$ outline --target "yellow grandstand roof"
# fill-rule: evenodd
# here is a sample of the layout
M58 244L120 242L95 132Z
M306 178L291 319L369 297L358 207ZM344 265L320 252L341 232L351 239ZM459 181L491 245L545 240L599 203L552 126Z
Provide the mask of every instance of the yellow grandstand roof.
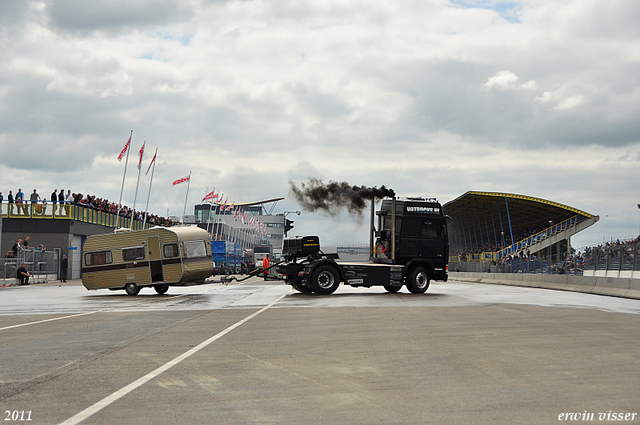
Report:
M577 215L592 219L594 215L570 206L556 202L530 196L497 192L491 192L470 191L443 205L443 212L455 220L462 220L470 222L477 228L479 234L493 234L493 226L497 226L497 232L501 232L500 223L505 232L509 231L507 226L510 221L514 234L535 229L541 230L550 226L550 222L557 224Z

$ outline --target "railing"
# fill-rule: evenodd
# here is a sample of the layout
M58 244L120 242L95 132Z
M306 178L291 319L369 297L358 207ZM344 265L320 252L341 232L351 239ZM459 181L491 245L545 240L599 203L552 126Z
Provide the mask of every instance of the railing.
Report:
M528 258L524 257L506 257L499 261L461 261L457 259L449 262L449 271L471 272L482 273L517 273L540 274L565 274L582 275L586 267L584 259L573 256L562 255L562 256L555 255L547 257L536 257L535 255ZM559 262L558 258L564 259Z
M42 283L52 279L57 279L59 275L60 260L60 250L58 249L51 251L41 251L38 249L28 248L18 250L16 257L0 258L0 269L2 274L2 278L5 283L14 281L16 277L18 268L24 263L26 270L31 274L30 283Z
M640 271L640 260L638 256L640 253L640 243L630 242L632 243L609 244L588 248L585 252L585 269L596 271Z
M554 225L501 250L498 253L498 257L502 258L506 255L515 253L520 249L525 249L530 246L542 241L575 225L579 222L586 218L581 215L576 215L560 223Z
M10 203L3 201L0 205L0 212L4 218L27 219L57 219L72 220L111 227L116 227L116 221L118 221L118 227L131 228L131 217L126 217L121 215L119 221L117 219L117 215L113 213L99 210L88 206L71 203L54 203L49 201L31 202L23 202L22 204ZM142 221L136 219L133 223L132 230L143 230ZM143 228L150 228L152 225L148 223Z

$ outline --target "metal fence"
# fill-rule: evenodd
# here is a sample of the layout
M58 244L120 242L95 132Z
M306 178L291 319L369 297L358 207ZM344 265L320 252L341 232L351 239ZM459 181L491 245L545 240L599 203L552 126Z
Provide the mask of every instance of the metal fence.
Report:
M630 242L605 244L585 249L584 257L585 259L585 270L602 271L636 271L640 270L640 263L638 256L640 249L640 244L635 240Z
M33 248L19 250L16 257L0 258L0 267L2 267L4 284L11 283L16 278L17 270L24 262L26 270L31 274L30 282L35 283L43 283L52 280L58 279L60 268L61 258L59 249L43 252Z
M528 258L526 257L506 257L502 260L498 261L449 261L449 271L485 273L517 273L540 274L563 274L582 275L585 269L585 262L583 258L574 255L562 256L562 260L558 260L559 255L554 255L547 257L537 257L534 255Z

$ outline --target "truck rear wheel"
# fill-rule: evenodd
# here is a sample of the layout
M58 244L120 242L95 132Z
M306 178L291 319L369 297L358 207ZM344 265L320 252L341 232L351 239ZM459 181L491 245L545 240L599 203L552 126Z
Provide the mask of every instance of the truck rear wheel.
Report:
M132 282L125 284L125 290L127 294L133 296L137 295L140 291L141 288L134 283L130 283Z
M338 287L340 282L338 273L336 269L328 265L321 265L313 272L312 277L311 286L314 292L321 295L328 295L333 293Z
M411 293L416 294L423 294L428 288L430 283L429 279L429 275L427 271L424 267L417 267L412 270L407 278L406 284L407 288Z
M387 292L392 293L396 293L403 287L401 286L397 286L385 285L384 287Z

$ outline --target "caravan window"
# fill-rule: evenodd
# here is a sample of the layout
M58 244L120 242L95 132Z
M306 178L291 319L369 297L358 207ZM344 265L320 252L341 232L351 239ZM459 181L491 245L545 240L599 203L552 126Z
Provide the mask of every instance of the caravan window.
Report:
M85 262L86 266L92 266L108 264L112 264L112 255L111 251L105 251L101 252L85 253Z
M167 244L163 246L163 253L165 258L174 258L179 256L178 248L178 244Z
M123 260L126 261L133 261L143 259L145 258L145 252L144 247L135 247L131 248L124 248L122 251Z
M184 249L186 258L198 258L207 256L206 246L204 239L199 241L184 241Z

